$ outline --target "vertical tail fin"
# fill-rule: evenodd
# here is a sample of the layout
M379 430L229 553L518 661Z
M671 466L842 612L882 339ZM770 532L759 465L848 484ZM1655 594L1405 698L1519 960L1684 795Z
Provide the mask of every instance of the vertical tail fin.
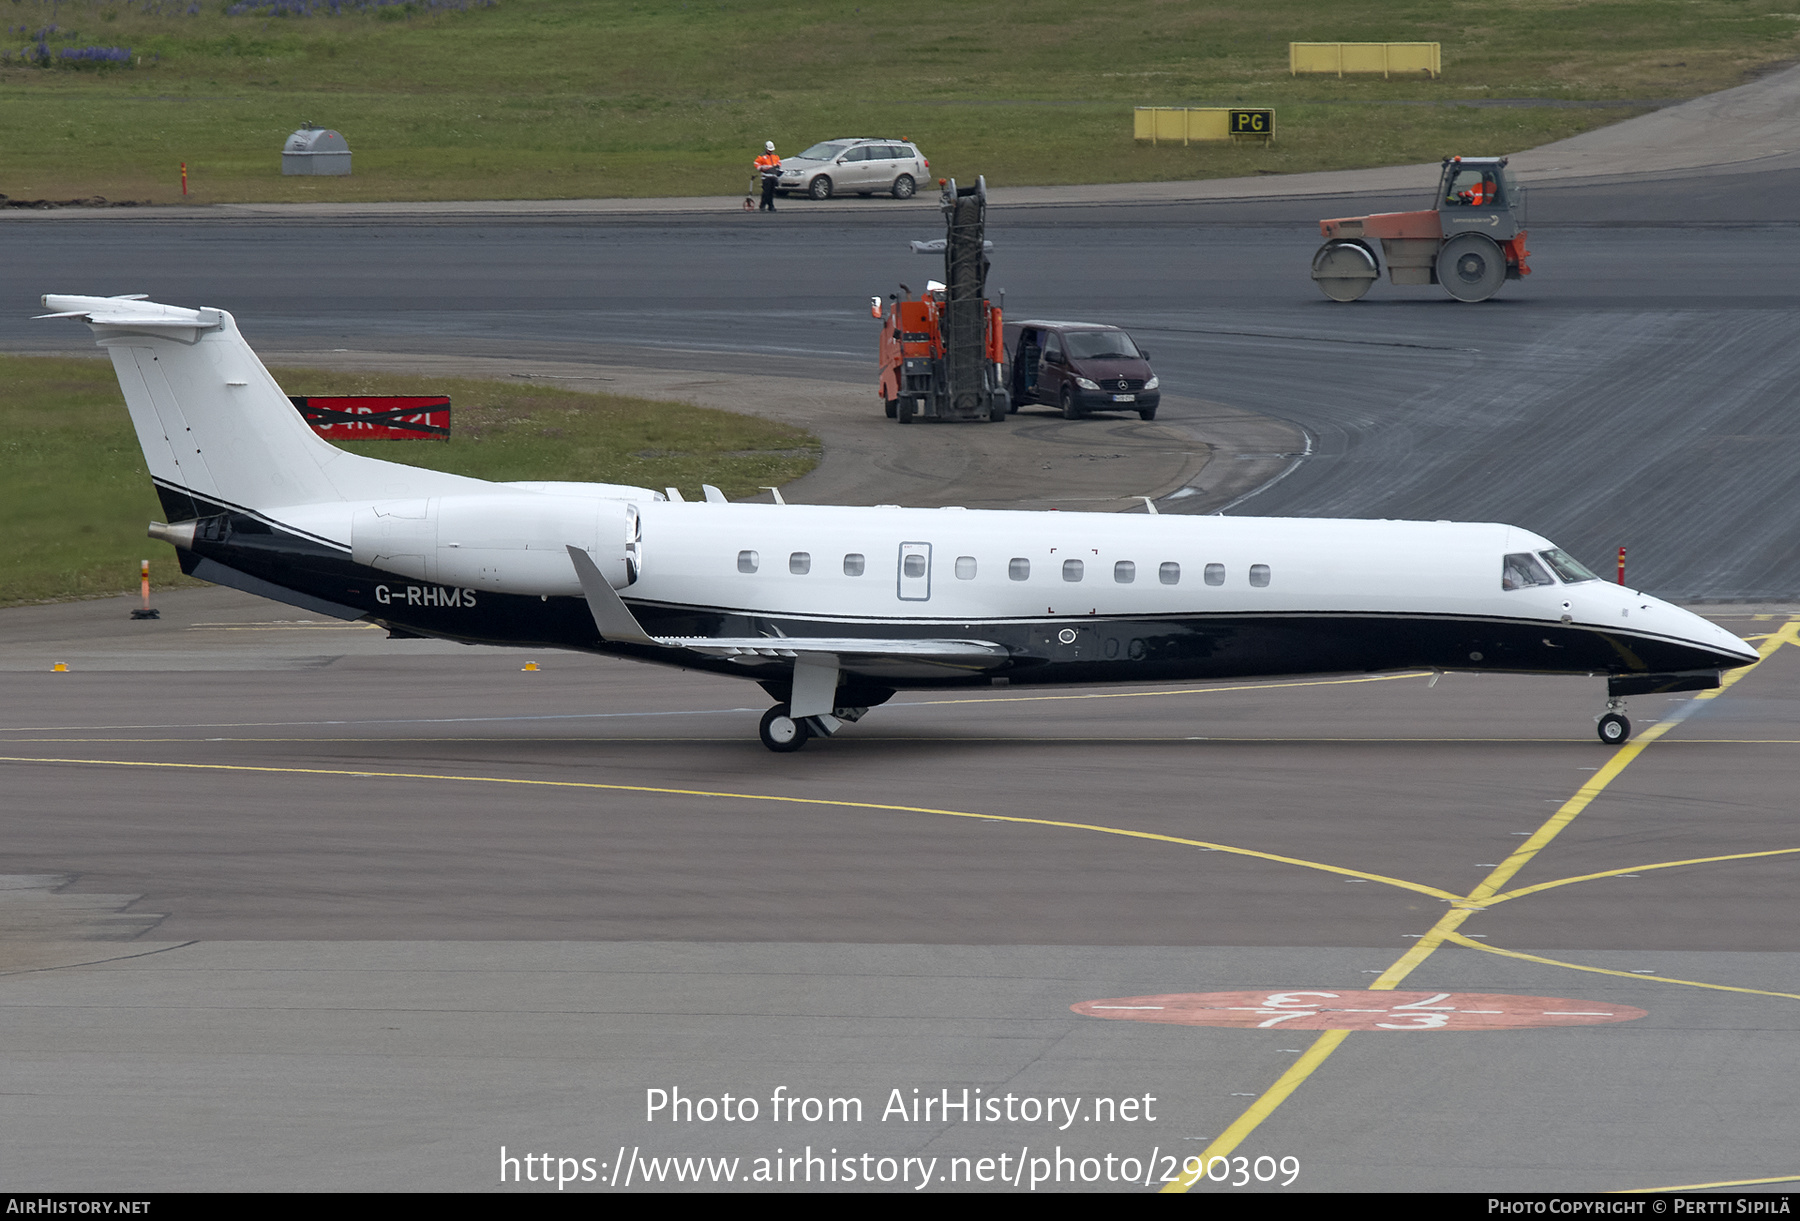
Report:
M226 507L249 508L336 500L342 497L324 469L341 453L313 433L240 335L231 314L215 309L183 309L147 301L46 295L43 304L62 315L84 317L111 358L153 479L166 489Z
M109 350L144 455L172 519L205 515L210 505L253 512L280 506L448 494L487 486L481 481L385 462L341 451L314 433L242 337L230 313L212 308L189 309L129 298L47 295L42 300L54 317L80 317L92 327L99 345ZM195 503L186 515L172 509L185 498Z

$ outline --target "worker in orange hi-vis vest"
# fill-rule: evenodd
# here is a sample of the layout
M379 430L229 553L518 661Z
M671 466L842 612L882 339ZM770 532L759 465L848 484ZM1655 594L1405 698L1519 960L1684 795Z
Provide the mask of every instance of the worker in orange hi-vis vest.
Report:
M1494 202L1497 196L1497 185L1491 173L1484 173L1480 181L1468 188L1457 193L1459 199L1465 204L1475 206L1486 206Z
M760 210L774 211L774 197L780 174L781 159L776 155L773 141L765 142L764 153L754 160L754 169L761 177L762 193Z

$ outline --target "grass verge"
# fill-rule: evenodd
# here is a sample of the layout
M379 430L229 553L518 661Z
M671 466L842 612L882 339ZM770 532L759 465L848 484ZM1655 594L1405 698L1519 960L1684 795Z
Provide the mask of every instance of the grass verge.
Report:
M1683 98L1726 87L1800 55L1800 0L1381 0L1218 2L1047 0L975 7L957 0L914 0L903 16L863 0L493 0L337 0L211 0L10 0L0 66L0 191L15 199L101 196L178 202L180 162L188 163L192 202L717 195L741 191L764 138L789 153L823 138L853 134L915 138L936 173L1016 184L1156 180L1338 168L1514 151L1614 121L1636 110L1463 106L1501 98L1622 102ZM1275 105L1279 135L1273 148L1137 146L1130 137L1133 105ZM1288 41L1439 40L1445 51L1441 80L1288 76ZM351 178L282 177L279 152L285 137L305 120L344 131L356 156ZM123 62L60 59L83 48L130 50Z
M798 429L699 406L515 384L469 380L334 374L312 370L274 370L284 388L295 394L445 393L453 399L453 435L449 441L355 442L344 447L376 457L494 480L579 480L680 487L697 500L701 483L713 483L734 499L791 481L816 465L821 451L816 438ZM10 544L0 552L0 606L115 594L136 589L140 560L150 558L154 586L199 584L181 576L171 548L145 538L145 524L162 516L109 361L0 356L0 519L9 524Z

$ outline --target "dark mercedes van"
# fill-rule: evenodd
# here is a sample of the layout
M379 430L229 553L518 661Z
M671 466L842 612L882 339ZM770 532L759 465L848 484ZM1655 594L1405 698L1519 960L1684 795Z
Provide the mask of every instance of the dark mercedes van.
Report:
M1016 337L1010 345L1009 386L1013 409L1028 402L1058 406L1067 420L1096 411L1134 411L1146 422L1154 418L1160 399L1159 383L1148 363L1148 353L1137 347L1125 331L1109 325L1064 321L1029 320L1016 324Z

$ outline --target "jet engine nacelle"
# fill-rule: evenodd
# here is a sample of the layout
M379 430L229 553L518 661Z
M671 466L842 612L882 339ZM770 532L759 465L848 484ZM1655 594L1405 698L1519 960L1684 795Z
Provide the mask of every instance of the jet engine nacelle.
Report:
M352 559L357 563L414 579L444 585L519 594L582 596L581 587L566 547L585 549L613 589L625 588L637 579L640 562L640 526L636 507L625 502L532 493L504 493L379 502L358 509L352 517Z

